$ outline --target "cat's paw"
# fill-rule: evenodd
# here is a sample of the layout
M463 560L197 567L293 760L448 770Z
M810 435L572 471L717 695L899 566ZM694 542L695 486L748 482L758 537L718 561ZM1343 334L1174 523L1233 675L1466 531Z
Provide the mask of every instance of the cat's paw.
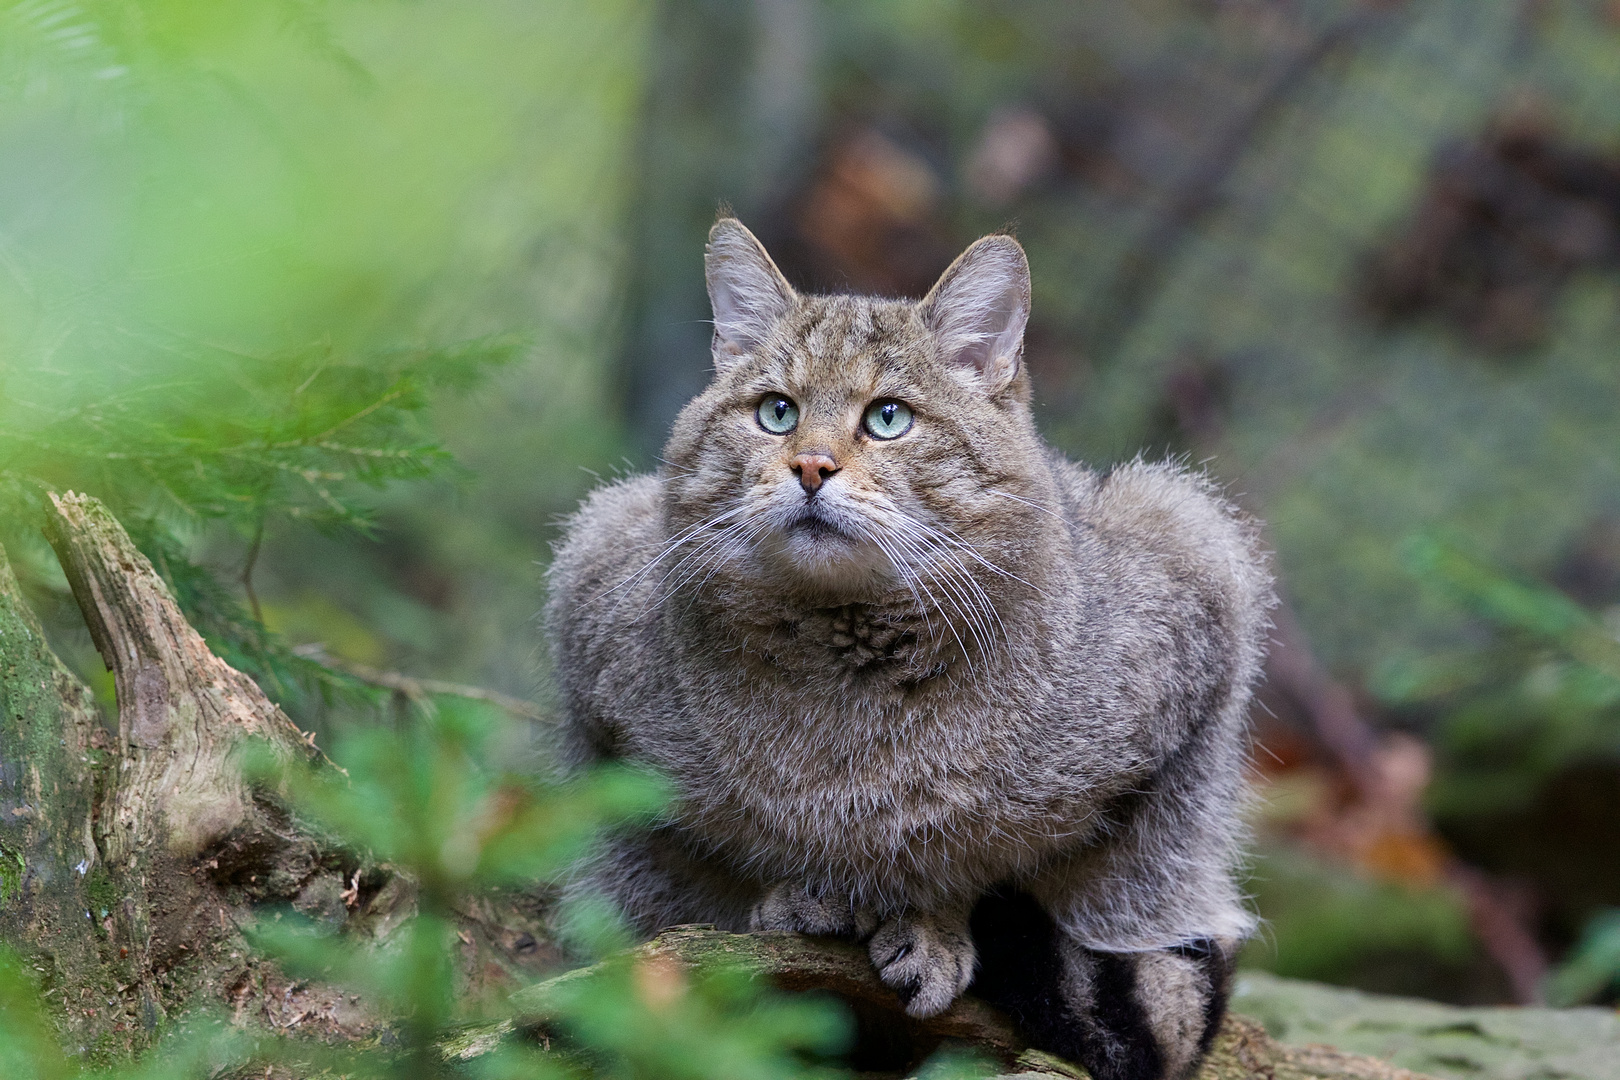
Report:
M943 1012L972 982L978 956L964 917L923 915L892 918L879 926L868 945L869 954L883 982L898 992L908 1014L921 1019Z
M871 912L855 908L845 898L813 895L802 885L783 882L772 887L750 912L750 929L757 931L789 931L814 935L864 939L876 928L877 920Z

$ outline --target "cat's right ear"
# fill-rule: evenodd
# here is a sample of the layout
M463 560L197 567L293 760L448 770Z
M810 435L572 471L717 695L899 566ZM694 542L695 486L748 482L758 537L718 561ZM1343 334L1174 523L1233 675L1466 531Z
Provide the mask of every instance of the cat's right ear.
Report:
M721 218L711 229L705 256L706 279L714 319L713 356L717 372L753 350L792 306L796 295L758 239L735 218Z

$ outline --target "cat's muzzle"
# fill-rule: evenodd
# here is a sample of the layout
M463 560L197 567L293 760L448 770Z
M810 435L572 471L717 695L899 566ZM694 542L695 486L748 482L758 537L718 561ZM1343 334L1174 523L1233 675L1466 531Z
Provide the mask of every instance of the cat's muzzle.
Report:
M819 509L816 503L807 502L806 506L788 526L790 532L801 534L816 540L829 539L851 541L856 539L835 521Z

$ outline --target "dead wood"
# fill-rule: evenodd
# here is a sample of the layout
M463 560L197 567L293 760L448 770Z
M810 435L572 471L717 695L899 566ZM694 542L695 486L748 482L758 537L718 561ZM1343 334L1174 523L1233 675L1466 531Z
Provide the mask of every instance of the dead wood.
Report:
M291 907L354 940L383 944L416 906L412 881L325 838L294 818L275 792L252 788L241 777L236 756L250 738L285 760L325 759L251 679L215 656L181 613L167 585L108 510L94 498L70 493L48 498L44 525L96 646L114 677L118 704L116 734L104 728L90 692L53 654L0 553L0 939L21 950L37 972L66 1044L95 1058L140 1049L177 1008L226 1005L242 1024L344 1040L375 1036L378 1022L362 1002L337 989L289 979L254 947L242 930L272 908ZM500 997L561 958L546 938L546 902L538 895L505 893L469 898L459 913L458 986L471 997Z
M49 647L40 624L24 601L4 551L0 548L0 940L37 945L31 959L47 985L48 1001L60 1019L64 1037L82 1046L111 1024L102 1024L106 993L117 980L102 977L109 960L117 958L106 942L100 923L116 897L97 865L99 856L93 833L96 767L104 756L101 722L90 690L63 666Z
M59 558L94 641L117 684L119 765L100 840L105 858L115 863L155 844L181 856L193 856L242 826L253 811L253 801L232 757L246 738L257 738L286 757L308 751L305 737L253 681L215 656L182 615L166 584L105 507L92 497L50 494L46 517L46 534Z
M329 654L323 645L298 646L293 652L305 659L311 660L334 672L347 675L364 683L401 694L413 704L424 705L435 696L457 697L489 703L513 716L541 723L550 723L554 718L533 703L487 688L433 679L420 678L381 669Z
M1086 1077L1086 1072L1077 1065L1029 1048L1004 1015L969 993L938 1017L920 1021L906 1015L896 994L879 980L863 948L846 942L787 933L730 934L705 926L674 927L628 954L631 964L675 965L687 973L723 965L740 968L782 990L830 992L848 1004L857 1021L858 1043L855 1053L875 1068L862 1075L905 1075L942 1044L971 1049L1001 1064L1003 1077ZM1260 1022L1231 1014L1195 1080L1425 1080L1422 1076L1374 1058L1342 1053L1327 1047L1289 1048L1269 1037ZM572 983L599 976L601 965L570 972L513 994L516 1022L470 1031L443 1046L447 1058L468 1062L491 1052L505 1039L557 1027L560 1003Z
M23 903L5 906L0 928L9 942L28 951L64 1033L93 1055L143 1046L165 1015L202 994L240 1004L265 990L267 977L237 928L255 902L275 893L294 904L335 860L271 801L254 795L240 775L235 756L253 738L285 760L314 753L309 741L251 680L215 656L182 615L164 581L105 507L88 495L50 495L44 523L92 638L115 679L118 706L116 735L104 730L87 690L52 654L7 571L0 575L0 621L13 640L0 644L0 693L7 707L0 733L7 810L31 824L18 841Z

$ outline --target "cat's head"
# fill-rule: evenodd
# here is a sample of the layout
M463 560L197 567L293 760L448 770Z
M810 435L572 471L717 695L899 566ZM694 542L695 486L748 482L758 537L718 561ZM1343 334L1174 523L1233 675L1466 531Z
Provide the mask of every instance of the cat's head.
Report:
M681 412L665 454L671 530L690 530L682 558L704 574L754 572L784 588L847 602L899 587L942 595L968 589L951 578L985 578L1023 548L1032 478L1044 473L1041 445L1030 420L1028 381L1021 360L1030 302L1029 267L1021 246L1009 236L987 236L967 248L922 301L798 294L786 281L762 245L738 220L721 219L710 233L705 265L714 318L714 382Z

